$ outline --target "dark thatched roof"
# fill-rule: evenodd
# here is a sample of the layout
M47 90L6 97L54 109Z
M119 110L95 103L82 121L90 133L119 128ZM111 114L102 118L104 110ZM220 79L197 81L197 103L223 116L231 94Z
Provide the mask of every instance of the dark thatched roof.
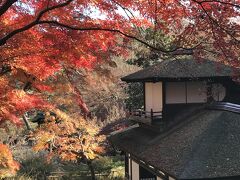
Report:
M161 134L155 133L141 127L134 128L111 136L109 139L115 146L124 151L130 153L139 159L144 161L150 165L179 179L212 178L235 176L240 176L240 115L232 112L212 110L202 110L196 114L188 118L171 131Z
M158 81L170 79L183 79L210 78L214 78L231 77L239 74L240 71L236 68L229 66L223 64L218 62L207 60L201 61L203 62L199 62L196 60L187 58L185 59L166 60L157 64L134 73L129 75L122 78L123 81L131 82L146 81Z

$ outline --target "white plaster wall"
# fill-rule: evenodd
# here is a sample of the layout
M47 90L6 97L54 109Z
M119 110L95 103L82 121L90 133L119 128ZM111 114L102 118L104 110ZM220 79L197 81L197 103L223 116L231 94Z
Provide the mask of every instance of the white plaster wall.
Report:
M166 84L166 103L169 104L188 103L203 103L207 101L207 87L205 82L169 82L167 83Z
M145 83L145 103L146 111L151 111L152 108L154 112L155 111L162 111L162 82L159 82L155 83Z
M186 95L185 90L186 92L185 86L185 82L167 82L166 85L166 103L169 104L186 103Z
M207 87L205 82L187 82L187 103L202 103L207 102Z
M145 83L145 109L146 111L150 111L152 107L152 103L153 99L152 101L153 96L152 91L152 84L154 83Z
M166 103L169 104L190 103L203 103L207 102L207 86L206 82L167 82L166 85ZM151 111L152 108L153 110L154 111L162 111L163 102L162 91L162 82L152 83L148 82L150 83L145 83L145 103L146 111ZM220 84L214 84L212 89L213 93L213 98L217 101L222 101L224 98L226 94L226 89Z
M153 111L162 111L162 94L163 96L162 91L162 82L156 82L158 83L153 83L153 99L152 97L153 102L152 107L153 105Z
M139 164L138 164L134 161L132 159L132 180L139 180Z

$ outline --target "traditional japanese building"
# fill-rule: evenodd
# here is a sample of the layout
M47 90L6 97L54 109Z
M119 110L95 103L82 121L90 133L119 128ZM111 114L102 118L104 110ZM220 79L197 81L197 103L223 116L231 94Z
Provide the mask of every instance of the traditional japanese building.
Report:
M223 64L214 61L206 60L199 62L193 59L182 59L180 60L171 60L165 61L122 78L123 81L130 82L142 82L144 86L144 109L138 109L131 108L129 119L137 124L122 131L113 133L109 138L111 143L126 154L125 167L127 179L134 180L189 179L240 179L240 104L240 86L236 80L239 76L239 69Z

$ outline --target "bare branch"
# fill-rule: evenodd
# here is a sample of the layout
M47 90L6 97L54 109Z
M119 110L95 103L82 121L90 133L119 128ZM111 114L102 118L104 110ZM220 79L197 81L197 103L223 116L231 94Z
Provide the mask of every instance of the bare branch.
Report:
M156 47L150 44L145 41L140 39L133 35L128 34L117 29L104 28L98 27L87 27L85 28L73 26L65 24L55 21L39 21L38 24L49 24L54 25L60 27L61 27L72 30L83 31L104 31L108 32L117 33L122 35L126 37L137 41L141 43L154 50L169 54L171 53L172 55L179 54L192 54L192 52L199 44L198 45L191 48L177 47L173 49L169 50L168 50L161 48Z
M31 127L27 118L25 114L22 116L22 118L26 126L27 130L31 130Z

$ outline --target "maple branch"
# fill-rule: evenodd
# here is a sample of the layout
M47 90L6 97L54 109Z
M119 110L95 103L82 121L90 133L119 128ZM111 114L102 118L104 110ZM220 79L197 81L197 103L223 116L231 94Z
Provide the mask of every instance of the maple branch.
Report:
M40 19L41 19L44 14L55 9L56 9L67 6L69 4L73 1L75 0L67 0L66 2L50 7L48 7L41 11L40 12L37 16L36 19L23 27L18 29L14 30L6 35L2 38L0 40L0 46L4 45L5 43L6 45L7 40L11 38L15 35L30 29L31 28L36 25L39 24Z
M70 71L63 65L62 66L63 70L65 71L66 77L71 86L71 87L76 98L77 99L75 99L77 103L83 112L85 119L89 114L90 112L87 106L84 102L81 94L78 88L77 87L76 83L71 79L70 75Z
M227 34L231 37L238 43L240 43L240 40L239 40L230 32L219 24L219 22L209 14L205 8L204 9L203 3L207 2L211 2L209 1L204 1L192 0L195 2L198 4L199 4L199 5L204 12L212 23L214 24ZM219 2L224 3L221 1L216 1Z
M35 21L37 21L38 22L44 14L52 10L60 8L68 5L73 1L75 0L68 0L66 2L50 7L48 7L40 12Z
M41 17L46 13L55 9L60 8L66 6L75 0L67 0L66 2L50 7L48 7L43 10L37 15L36 19L23 27L12 31L0 39L0 46L6 44L7 40L20 33L28 30L36 25L41 24L51 24L57 26L63 27L68 29L82 31L106 31L120 34L131 39L133 39L141 43L154 50L160 51L160 52L168 54L177 55L182 54L189 55L193 53L194 47L192 48L177 47L173 49L169 50L167 50L163 48L159 48L152 45L143 40L140 39L135 36L125 33L117 29L111 29L107 28L95 27L84 28L76 27L60 23L61 22L53 21L49 21L47 20L41 21Z
M223 55L224 55L225 59L229 59L228 58L225 52L222 47L217 40L216 42L219 48ZM214 29L213 25L211 25L213 36L216 40L217 39Z
M141 43L154 50L159 51L163 53L174 55L178 55L180 54L184 55L189 55L193 53L193 51L199 44L198 45L191 48L177 47L173 49L169 50L168 50L161 48L156 47L150 44L145 41L140 39L133 35L128 34L118 29L114 29L97 27L88 27L82 28L84 27L78 27L65 24L61 23L57 21L50 21L46 20L44 21L39 21L38 24L49 24L61 27L72 30L83 31L104 31L108 32L117 33L122 35L128 38L133 39Z
M124 11L126 16L127 16L130 21L131 21L131 19L137 20L136 19L136 18L132 12L127 8L123 6L119 3L114 0L111 1L113 2L117 5ZM131 24L137 29L140 34L142 34L143 30L144 31L141 27L137 27L134 23ZM132 17L130 17L131 14Z
M2 16L14 3L18 0L6 0L4 4L1 6L0 11L0 16Z
M49 20L45 20L41 21L41 17L46 13L52 10L66 6L75 0L67 0L66 2L50 7L48 7L43 10L37 15L36 19L23 27L12 31L0 39L0 46L4 45L9 39L18 34L27 30L28 30L36 25L41 24L50 24L73 30L84 31L106 31L116 33L118 33L128 38L133 39L141 43L154 50L159 51L163 53L174 55L178 55L180 54L185 55L183 54L188 55L192 54L195 47L189 48L180 47L176 47L170 50L167 50L163 48L156 47L137 37L123 32L117 29L104 28L98 27L94 27L84 28L67 25L56 21Z
M215 2L226 5L232 6L238 8L240 8L240 5L235 4L230 2L226 2L218 0L201 0L203 1L194 0L194 2L201 3L215 3Z

